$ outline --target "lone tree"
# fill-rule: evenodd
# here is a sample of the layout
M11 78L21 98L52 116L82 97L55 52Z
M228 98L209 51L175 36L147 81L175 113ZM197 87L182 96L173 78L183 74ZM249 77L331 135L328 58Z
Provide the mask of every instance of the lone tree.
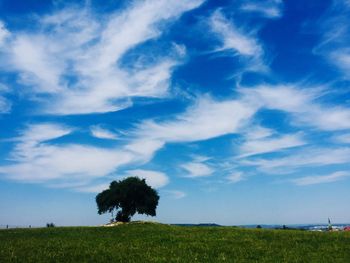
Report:
M144 214L152 216L156 216L156 209L159 199L157 192L152 188L146 184L145 179L141 179L137 177L129 177L120 181L112 181L108 189L104 190L96 196L96 201L98 208L98 213L102 214L107 212L112 213L113 218L113 211L117 211L116 221L125 222L129 222L131 218L135 213Z

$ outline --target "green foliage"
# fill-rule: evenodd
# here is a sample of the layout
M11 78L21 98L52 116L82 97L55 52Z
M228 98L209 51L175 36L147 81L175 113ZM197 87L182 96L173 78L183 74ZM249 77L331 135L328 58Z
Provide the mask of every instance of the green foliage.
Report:
M103 262L225 262L236 262L240 263L251 262L261 263L270 262L331 263L350 262L350 232L314 232L290 230L244 229L229 227L190 227L170 226L158 224L138 224L130 223L120 225L116 227L90 227L68 228L57 227L50 229L45 228L37 229L12 229L0 231L0 262Z
M53 223L48 223L47 222L46 227L50 228L55 227L55 224Z
M129 177L121 181L112 181L108 189L103 191L96 196L96 201L98 208L98 213L101 214L109 212L117 211L116 220L123 222L129 222L131 218L135 213L144 214L152 216L156 216L156 208L158 204L159 197L156 191L146 184L145 180L137 177Z

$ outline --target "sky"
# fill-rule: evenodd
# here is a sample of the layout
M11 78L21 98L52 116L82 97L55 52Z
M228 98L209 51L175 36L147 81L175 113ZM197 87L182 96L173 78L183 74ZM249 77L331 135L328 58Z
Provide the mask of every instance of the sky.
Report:
M350 196L350 0L247 0L142 0L128 1L0 0L0 225L41 226L53 221L56 225L99 225L109 221L111 215L97 215L95 195L108 187L110 182L132 176L143 178L159 192L160 200L156 217L137 216L133 219L152 220L164 223L214 223L226 225L327 223L328 216L335 222L350 222L350 211L346 209Z

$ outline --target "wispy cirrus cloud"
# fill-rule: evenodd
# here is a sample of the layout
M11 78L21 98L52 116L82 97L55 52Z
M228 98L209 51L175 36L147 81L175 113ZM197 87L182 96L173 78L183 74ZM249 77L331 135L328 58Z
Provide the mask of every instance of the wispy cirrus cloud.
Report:
M336 165L345 164L349 163L350 159L349 155L350 153L350 148L345 147L327 148L304 148L298 151L294 151L289 155L284 157L266 158L256 158L248 160L242 160L241 163L243 165L256 167L260 171L270 174L293 173L295 170L307 167L320 167L330 165Z
M130 170L126 171L125 175L115 178L116 180L131 176L140 178L141 179L145 179L146 183L152 187L157 189L161 188L165 186L170 183L169 177L165 173L157 171L151 170L135 169L137 170ZM86 185L73 187L75 191L89 193L97 193L109 188L109 183L91 183ZM185 193L178 191L163 190L161 191L171 195L175 199L179 199L184 197Z
M243 159L255 155L267 153L273 153L292 148L303 146L309 143L300 133L294 134L276 134L273 130L262 127L252 127L251 123L256 113L262 109L271 109L283 111L290 115L293 125L297 127L311 126L327 131L348 129L348 122L344 122L349 111L347 108L337 107L332 108L317 101L324 95L324 90L311 88L307 89L300 88L296 85L289 85L272 86L264 85L255 87L240 88L239 92L240 96L233 100L216 101L209 97L202 97L183 113L170 120L157 122L153 120L145 121L140 124L135 132L136 136L163 143L200 141L218 137L229 134L243 134L245 139L238 147L239 157ZM265 170L276 170L280 167L287 166L294 163L293 169L304 166L321 165L326 156L316 149L315 152L308 152L309 156L301 159L281 159L282 164L275 160L264 160L253 162ZM193 175L202 174L209 174L209 170L206 164L194 161L188 164L187 170ZM324 164L343 163L341 154L335 151L335 156L328 161ZM315 157L310 159L309 155Z
M188 195L185 192L177 190L164 190L161 192L163 192L168 196L173 199L181 199L186 197Z
M338 0L333 1L331 6L324 16L322 22L317 24L319 30L323 36L322 40L319 44L314 50L315 54L325 57L331 65L335 66L338 70L342 73L343 77L349 79L350 75L349 73L350 69L350 49L348 44L350 40L350 20L349 16L350 8L348 1Z
M210 176L214 174L216 170L216 168L209 164L210 158L206 156L194 155L191 161L181 164L180 167L183 171L185 171L184 177L191 178L205 177Z
M133 162L135 157L131 153L84 145L65 145L57 146L46 144L42 144L24 148L17 147L15 155L21 157L12 159L16 164L6 165L0 167L0 173L9 179L26 182L35 182L44 183L51 180L80 181L89 181L95 178L102 177L114 172L119 166Z
M226 178L229 182L230 183L237 183L241 181L245 180L245 178L242 172L236 172L234 173L233 173L226 177Z
M349 172L339 171L341 172L337 172L327 175L320 175L308 176L299 178L292 180L293 183L300 186L314 185L316 184L329 183L336 182L342 180L344 180L350 176Z
M253 116L254 110L243 103L235 100L216 101L206 96L199 99L196 103L174 119L163 122L146 121L137 126L135 131L131 133L132 138L125 145L118 148L102 148L91 145L83 145L71 143L57 145L50 143L50 140L71 134L75 129L60 125L52 124L44 124L30 125L21 136L21 142L16 145L12 153L14 164L0 167L0 173L9 175L8 178L25 181L43 181L57 179L68 180L72 178L79 180L87 180L102 177L115 172L119 167L136 163L140 164L149 162L157 151L167 143L176 142L186 142L206 140L228 134L238 132L241 126ZM202 161L197 159L192 163L185 164L183 168L187 170L191 176L208 176L215 171ZM101 136L101 130L97 135L95 130L94 136ZM104 129L102 137L106 138Z
M211 167L204 163L198 162L190 162L181 165L181 168L185 170L187 174L184 176L193 178L210 176L214 173L214 169L211 168Z
M9 65L10 71L19 73L21 83L30 87L40 101L40 94L51 97L47 106L41 103L43 112L54 114L80 114L113 111L131 106L135 97L161 97L167 95L173 69L180 63L186 52L186 47L169 42L169 56L162 53L149 59L146 54L136 54L137 58L135 64L123 65L123 58L129 51L150 40L157 40L162 36L161 26L200 5L203 1L135 1L128 8L100 17L87 7L77 11L75 7L57 11L34 21L39 29L9 32L2 24L0 36L11 44L1 48L1 52L7 54L5 64ZM31 144L18 143L13 151L14 161L18 163L0 169L7 169L8 174L43 174L53 168L52 178L65 178L72 174L77 177L86 172L86 178L98 178L117 171L121 166L135 163L142 164L149 162L158 150L162 149L167 143L177 143L198 142L230 134L244 134L251 126L256 113L263 109L272 109L286 112L292 120L291 124L298 127L310 126L322 130L328 131L349 129L350 111L344 106L325 105L318 100L322 95L320 89L301 88L297 85L263 85L252 87L242 87L237 90L237 97L221 99L199 94L182 113L166 118L141 120L129 134L128 142L117 149L102 148L91 145L67 144L55 144L41 139ZM216 11L210 16L209 23L214 34L222 43L217 51L231 51L237 56L259 65L264 54L263 46L255 31L242 28L221 11ZM265 153L275 152L307 144L300 134L277 135L272 131L263 127L247 136L238 147L242 158ZM194 160L181 166L193 177L208 176L214 173L214 168L204 161ZM91 133L94 137L106 139L117 139L116 134L101 127L91 127ZM250 2L240 7L246 12L267 12L263 15L273 15L256 3ZM65 156L82 160L59 170L54 164L68 162ZM309 165L321 165L315 159L307 163L292 159L287 161L295 161L295 167ZM257 166L268 169L282 166L272 160L272 168L262 160ZM91 160L94 153L101 158L101 166L95 167ZM230 181L242 180L240 176L232 174ZM280 1L266 1L272 4L280 5ZM30 165L28 157L35 161ZM90 163L86 168L82 167L84 163ZM23 176L24 180L35 178ZM68 129L67 134L74 132Z
M159 188L163 187L169 183L169 179L167 175L165 173L157 171L149 170L138 169L134 170L129 170L126 172L128 176L133 176L138 177L142 179L145 179L146 183L155 188Z
M246 129L248 130L243 131L243 133L246 139L253 140L263 139L272 136L275 132L275 131L269 128L263 127L260 125L251 125L251 126Z
M104 139L109 139L114 140L118 138L118 135L115 133L111 131L100 126L93 126L89 128L92 136L97 138Z
M199 97L194 105L190 106L184 113L180 114L171 120L156 122L152 120L142 122L138 127L136 134L141 137L160 140L166 142L186 142L206 140L224 135L238 132L244 125L255 113L257 109L253 106L246 104L242 101L238 100L231 100L217 101L207 96Z
M260 85L250 88L241 88L240 91L246 98L252 104L256 104L262 108L275 109L284 111L292 113L296 113L304 111L308 104L316 99L320 96L319 90L315 89L303 89L298 87L298 85L285 85Z
M22 141L17 143L12 154L12 160L15 164L1 167L0 172L6 174L15 179L26 181L41 181L66 178L84 178L99 178L115 172L120 167L132 164L143 164L149 162L158 150L168 143L178 143L202 141L230 134L244 134L250 126L257 111L264 108L281 110L289 113L297 120L302 117L310 119L310 124L323 129L323 125L316 125L324 119L320 114L320 121L315 116L313 109L318 109L319 114L329 112L329 108L324 109L316 100L320 95L314 90L303 91L295 87L287 86L278 87L263 86L252 88L241 88L238 98L219 101L207 96L199 97L196 102L182 113L170 119L163 121L148 120L140 122L130 134L127 143L117 148L107 149L90 145L68 144L54 145L50 140L73 133L74 128L44 124L31 126L21 135ZM344 163L349 161L348 157L348 149L344 148L306 150L297 156L293 156L276 159L244 159L254 155L279 151L307 144L299 134L276 135L273 130L260 127L255 127L256 132L247 133L246 140L239 146L241 157L240 164L244 166L254 166L263 171L271 173L279 172L286 167L291 170L306 166L318 166ZM194 158L192 162L185 163L181 167L192 177L209 176L215 172L214 167L206 163L207 159ZM344 126L337 126L332 125L331 129L338 129ZM71 159L80 161L72 163ZM304 124L300 121L295 124Z
M333 141L337 143L341 143L350 144L350 133L346 133L342 134L336 135L332 137Z
M271 137L249 140L248 138L239 148L240 154L239 158L242 158L255 155L279 151L285 149L301 146L306 144L305 140L298 134L286 134L288 135L283 135L275 137Z
M24 143L32 144L36 144L54 139L67 135L73 132L74 128L73 128L63 125L52 123L42 123L40 124L28 125L15 140Z
M5 97L5 94L9 92L9 88L6 86L0 83L0 114L3 113L10 113L12 107L12 103Z
M9 35L9 31L6 28L3 22L0 19L0 46L1 48L4 44L6 39Z
M3 58L2 63L9 71L19 73L21 83L29 87L34 94L50 96L50 103L41 102L41 111L52 114L82 114L115 111L132 106L132 97L162 97L166 95L169 86L172 69L181 62L183 51L176 48L170 49L167 56L160 56L158 60L149 59L144 63L139 63L137 68L131 68L123 67L121 61L124 55L131 49L149 40L159 37L162 33L159 26L163 23L176 19L184 13L200 6L203 0L169 1L163 1L147 0L134 2L125 9L116 11L110 15L103 15L94 13L87 7L82 8L68 7L35 20L36 28L30 31L18 31L10 32L11 36L7 46L0 51L6 54ZM1 24L1 36L8 30Z
M237 21L227 18L222 11L216 10L211 16L208 23L213 34L221 43L213 52L227 52L224 54L230 55L239 56L242 67L238 75L239 75L243 72L252 71L263 72L267 72L268 68L267 64L264 60L264 49L260 40L257 34L257 29L248 29L238 25Z
M68 186L71 184L73 188L82 187L97 178L101 178L114 173L122 166L133 164L142 164L150 159L159 147L159 145L150 146L151 150L143 149L138 151L129 146L134 142L118 148L104 148L91 145L86 145L74 143L55 143L54 140L72 134L75 128L53 123L43 123L41 124L31 124L14 140L16 144L8 160L11 164L0 166L0 173L8 179L25 182L33 182L50 184L50 186L65 184ZM160 175L154 177L160 178Z
M87 193L98 193L109 188L109 183L103 183L99 184L89 185L79 186L75 186L74 190L78 192ZM72 185L69 185L69 187L72 187Z
M11 103L5 98L1 96L0 97L0 114L3 113L9 113L11 110Z
M228 20L221 11L217 10L212 15L210 18L210 25L213 32L220 38L222 42L222 46L217 50L231 50L236 52L240 55L245 56L251 56L253 57L262 55L263 50L257 40L256 36L252 33L246 32L242 29L237 28L233 21Z
M152 140L154 139L136 137L132 140L126 145L125 144L124 149L131 152L137 156L139 156L141 162L145 163L149 162L153 157L157 151L163 148L165 144L166 143L160 140Z
M345 130L350 128L350 109L343 106L321 104L318 99L324 95L324 90L316 88L299 88L298 85L279 85L275 86L263 85L252 88L241 89L240 91L252 105L258 105L259 108L271 109L283 111L291 114L294 122L293 124L297 126L312 126L322 130L330 131L339 130Z
M241 10L248 13L252 13L255 15L260 15L264 17L273 19L280 18L282 15L283 4L282 0L267 0L263 1L243 1L242 6L241 4L240 10Z

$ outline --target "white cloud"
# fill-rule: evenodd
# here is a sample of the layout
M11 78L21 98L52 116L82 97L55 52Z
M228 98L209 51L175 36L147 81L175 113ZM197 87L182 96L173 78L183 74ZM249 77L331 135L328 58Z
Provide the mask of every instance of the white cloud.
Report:
M256 158L252 160L241 160L241 165L251 166L255 166L261 171L268 173L292 173L296 169L307 167L318 167L330 165L334 165L345 164L350 162L350 148L307 148L299 151L295 151L288 156L284 157L272 158L266 159L260 158Z
M350 72L349 74L350 67L350 50L348 44L350 40L350 20L349 16L350 8L348 1L340 0L334 0L331 7L323 16L323 20L316 25L323 36L322 40L319 44L314 50L314 53L318 55L323 56L330 64L335 66L342 74L345 78L350 79Z
M49 141L69 134L75 129L60 125L50 124L32 125L27 128L17 140L17 144L11 155L12 160L16 164L1 167L1 173L7 173L10 177L25 181L60 179L83 177L90 178L101 177L114 172L121 166L133 164L143 164L149 162L157 151L167 143L178 142L189 142L205 140L229 134L246 132L246 140L239 148L244 157L256 154L270 152L305 144L299 134L276 136L272 130L254 126L251 132L247 132L254 114L261 108L279 109L290 113L297 119L301 117L310 119L309 125L321 126L318 122L323 119L322 112L327 114L330 110L313 101L320 95L313 90L306 91L284 86L268 87L261 87L240 89L241 96L234 100L217 101L207 96L200 97L195 104L190 107L183 113L170 120L157 122L153 120L145 121L138 125L134 131L130 132L131 139L127 144L118 149L105 149L89 145L67 144L56 145ZM263 159L247 160L240 160L242 165L255 166L264 171L275 173L285 169L290 170L303 166L318 166L350 162L347 148L330 149L317 149L307 150L297 156L268 160ZM193 177L208 176L215 171L211 166L205 163L208 159L203 156L181 166ZM341 127L332 123L332 129ZM320 115L316 115L314 109L318 109ZM78 160L72 164L71 160Z
M115 171L121 165L129 163L133 161L133 156L127 153L90 146L75 145L55 146L42 144L22 149L22 153L17 147L16 155L24 155L26 158L17 159L18 163L0 167L0 173L5 174L10 179L29 182L42 182L55 179L68 180L85 180L105 176Z
M0 113L9 113L11 110L12 106L11 102L7 99L1 96L0 97Z
M250 104L260 108L266 108L284 111L292 114L295 125L313 126L323 130L342 130L350 128L350 109L342 106L325 105L317 102L317 99L323 95L323 91L321 89L309 88L301 89L295 86L282 85L276 86L270 86L265 85L252 88L244 88L240 89L241 93Z
M253 126L250 130L252 118L258 110L263 108L280 110L291 114L295 125L302 125L313 126L323 130L327 130L346 129L350 122L346 122L349 111L345 108L330 108L315 101L322 95L321 89L302 89L292 86L282 86L259 86L255 88L241 88L239 91L242 96L234 100L230 100L216 101L207 96L200 97L195 104L190 107L183 113L171 120L154 122L153 120L148 120L141 123L134 132L135 138L143 138L143 141L150 141L151 148L156 147L150 151L156 151L162 147L164 143L179 142L189 142L205 140L228 134L239 133L243 133L247 141L240 146L241 155L244 157L251 155L277 151L306 144L299 134L275 136L273 130L260 127ZM140 148L145 149L144 143L141 141Z
M146 170L137 169L135 170L131 170L127 171L128 176L133 176L138 177L142 179L145 179L147 184L155 188L159 188L163 187L169 183L169 178L163 173L158 171Z
M344 134L333 136L333 141L337 143L341 143L350 144L350 133L346 133Z
M168 184L169 182L169 178L163 173L158 171L146 170L137 169L135 170L130 170L126 172L126 177L133 176L138 177L141 179L145 179L147 184L154 188L161 188ZM96 184L92 184L74 187L74 190L81 192L92 193L96 193L100 192L109 188L109 183L100 183ZM166 192L168 194L172 196L172 198L177 199L183 198L186 194L180 191L172 190L166 191L168 190L162 190L162 192Z
M118 138L118 135L111 131L103 128L100 126L93 126L89 128L92 135L93 136L97 138L104 139L110 139L114 140Z
M219 36L223 43L222 44L221 50L233 50L240 54L240 55L247 56L259 57L263 52L261 47L255 37L251 34L247 33L242 30L237 28L233 23L234 22L227 20L224 16L219 10L213 13L210 19L210 25L212 30Z
M67 8L46 16L39 18L34 31L11 32L13 39L6 50L9 59L2 62L8 70L20 73L22 83L29 86L34 93L27 93L34 95L43 93L50 96L49 103L41 104L41 111L52 114L82 114L115 111L132 106L132 97L166 97L173 68L181 62L185 50L178 45L173 44L166 57L161 56L157 59L144 59L133 68L123 67L121 60L129 50L151 39L159 37L162 33L160 26L165 22L176 19L184 13L199 6L204 1L200 0L171 1L159 0L133 1L127 8L108 15L95 14L86 7L80 8Z
M330 106L328 107L315 105L309 112L305 114L298 117L298 120L306 124L311 124L323 130L333 131L334 130L343 130L350 129L350 109L345 107L337 106Z
M225 178L231 183L237 183L245 179L243 175L243 173L239 172L235 172L237 173L233 173Z
M206 156L194 155L192 156L192 160L191 162L187 162L179 166L181 168L187 172L184 176L185 177L191 178L204 177L211 176L215 171L215 169L209 164L205 162L210 161L208 160L212 159Z
M159 140L153 140L145 138L141 139L142 138L137 138L125 145L124 149L131 152L137 156L138 156L139 160L140 161L145 163L151 160L156 152L164 146L164 142L163 142Z
M249 12L260 15L267 18L278 18L282 16L282 10L283 2L280 0L268 0L264 1L244 1L244 5L243 3L239 9L245 12Z
M193 155L191 156L194 162L200 162L202 163L207 161L211 159L212 158L207 156L201 155Z
M133 164L141 164L150 160L153 156L155 151L159 149L160 144L145 144L145 148L141 148L141 141L133 141L121 148L103 148L90 145L72 144L56 144L50 141L71 134L75 129L57 124L46 123L40 124L30 125L22 132L20 136L14 139L16 143L9 160L12 164L0 166L0 173L7 177L5 178L26 182L52 183L49 186L54 186L53 182L58 185L65 184L69 185L73 183L72 188L78 188L82 183L87 184L97 178L103 177L107 175L115 173L121 166ZM160 175L154 174L155 179L162 179Z
M162 192L166 194L168 196L174 199L181 199L187 196L185 192L177 190L163 190Z
M88 186L76 187L75 190L79 192L88 193L98 193L109 188L109 183L104 183L95 185Z
M36 144L54 139L67 135L73 132L74 129L60 124L50 123L43 123L39 124L36 124L28 125L26 129L21 133L21 136L16 139L24 143L27 143Z
M12 103L6 97L5 98L3 94L5 94L9 92L9 88L7 86L0 83L0 114L6 113L10 113L12 107Z
M329 53L329 60L337 66L348 76L349 76L350 66L350 49L348 48L344 48L342 49L338 49L335 51Z
M49 54L50 44L48 48L48 40L43 36L20 35L12 42L11 53L12 61L9 63L13 69L21 72L21 82L33 87L35 92L42 92L55 93L64 89L60 87L60 75L64 69L62 69L63 65L62 61L54 58Z
M93 58L97 58L96 65L94 62L94 70L101 71L110 70L111 66L128 50L132 47L149 39L159 36L161 33L156 24L162 21L170 19L175 19L183 13L199 6L204 1L200 0L171 1L159 0L148 0L146 1L134 2L126 11L116 15L111 18L101 36L101 42L96 47L94 51L99 55Z
M336 172L329 175L313 176L308 176L292 180L292 182L296 184L297 185L303 186L310 185L325 183L329 183L338 181L343 180L350 176L350 174L347 172Z
M240 154L239 158L260 154L274 152L289 148L305 145L306 143L299 134L292 134L288 135L283 135L278 137L270 138L255 139L251 140L247 139L239 148Z
M260 126L251 126L247 128L247 130L243 132L244 135L247 139L252 140L262 139L268 137L269 137L274 134L274 131L271 129Z
M293 113L304 112L308 108L310 103L319 96L319 90L313 89L301 89L291 85L279 85L273 86L265 85L261 85L253 88L243 88L239 90L246 98L250 103L254 105L258 105L262 108L276 109Z
M254 114L256 110L255 108L245 104L238 100L216 101L208 97L201 97L194 106L188 108L186 112L176 117L176 119L162 122L146 121L139 125L137 133L139 137L161 140L165 142L184 142L205 140L236 132L245 125Z
M202 97L194 105L172 120L156 123L152 121L142 122L131 135L131 140L125 145L118 149L105 149L89 145L67 144L52 145L50 140L70 134L74 129L60 125L52 124L31 125L22 134L17 145L11 154L12 160L15 164L1 167L0 172L8 174L9 178L26 181L42 181L56 179L69 180L84 177L94 179L115 172L120 166L138 163L142 164L151 160L156 152L163 147L165 143L174 142L184 142L204 140L236 132L253 116L256 111L238 100L216 101L208 97ZM192 176L208 176L213 171L208 165L201 163L197 160L197 164L189 164L185 166Z
M210 176L212 175L214 171L211 167L206 164L197 162L189 162L191 163L186 163L181 165L181 169L182 168L187 171L188 175L187 173L186 177L203 177Z
M6 28L3 22L0 19L0 49L3 46L5 41L8 36L9 38L10 33L9 32Z

